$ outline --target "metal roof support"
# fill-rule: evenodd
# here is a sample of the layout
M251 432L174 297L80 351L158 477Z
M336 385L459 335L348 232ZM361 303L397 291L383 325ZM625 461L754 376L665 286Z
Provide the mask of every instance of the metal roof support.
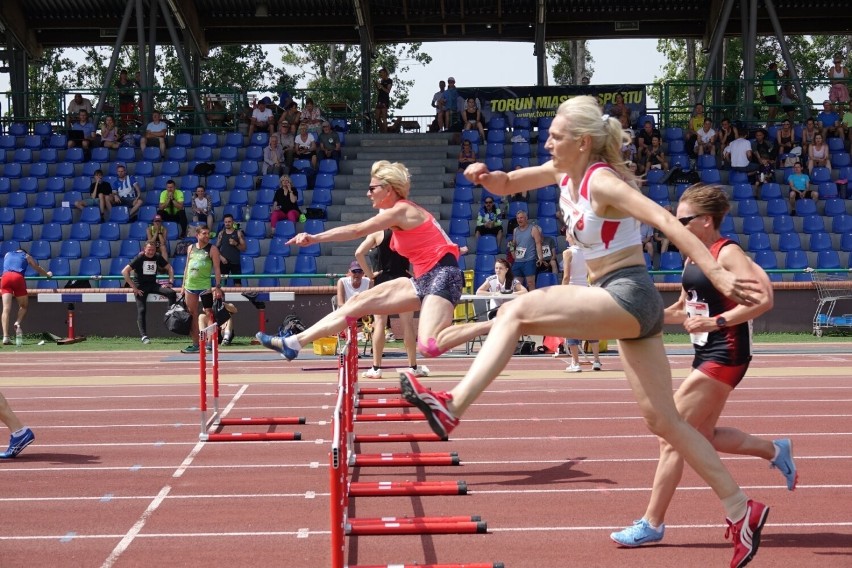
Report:
M28 97L25 95L29 88L29 79L28 72L29 57L27 52L14 35L7 28L6 32L8 59L10 74L10 86L12 90L12 116L17 120L22 120L29 117L29 108Z
M370 123L371 93L373 83L371 75L371 61L375 52L375 44L368 3L364 0L352 0L356 16L360 39L361 61L361 108L365 110L362 119L362 132L368 132Z
M100 115L107 98L107 93L111 84L120 53L120 49L125 37L133 11L134 3L129 1L125 8L124 14L118 31L115 44L100 93L95 111L95 115Z
M546 0L538 0L536 10L534 54L537 58L537 85L542 86L547 84L547 56L545 43L546 13Z
M772 0L764 0L765 7L779 43L783 58L790 73L790 79L794 86L796 93L799 93L799 101L801 106L802 116L807 119L811 116L811 112L806 102L805 97L801 95L805 92L802 87L800 79L799 79L785 40L783 32Z
M206 114L202 112L204 108L198 95L197 87L190 72L188 64L173 22L171 16L168 11L168 7L165 0L158 0L163 16L167 28L176 51L192 102L195 107L200 113L199 118L203 128L207 128L208 124L206 118Z
M744 62L743 82L744 90L744 120L749 123L754 117L754 87L760 85L755 74L755 59L757 28L757 0L748 0L748 7L744 0L741 4L741 13L743 17L742 28L743 34L742 39Z
M720 56L725 33L733 6L735 0L726 0L721 9L719 19L711 37L711 47L706 70L696 101L704 103L706 93L707 83L712 74L715 62Z
M139 34L140 38L139 49L140 78L141 96L143 103L143 122L150 120L151 112L154 107L154 100L153 89L155 82L156 60L158 4L156 0L150 0L149 7L149 34L147 48L147 56L145 52L146 47L143 42L144 34L144 30L140 27Z

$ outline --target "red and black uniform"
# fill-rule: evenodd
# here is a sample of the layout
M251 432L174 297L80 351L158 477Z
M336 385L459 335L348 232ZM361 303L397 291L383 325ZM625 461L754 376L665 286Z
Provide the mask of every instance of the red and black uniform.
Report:
M752 357L752 325L750 321L729 326L704 334L695 334L700 340L693 339L695 354L692 367L713 378L734 387L741 381L747 370ZM688 261L683 271L682 286L686 294L687 310L691 314L715 317L738 305L726 297L716 289L697 265ZM714 259L718 258L719 253L723 247L730 245L740 246L733 241L723 237L716 241L709 249Z

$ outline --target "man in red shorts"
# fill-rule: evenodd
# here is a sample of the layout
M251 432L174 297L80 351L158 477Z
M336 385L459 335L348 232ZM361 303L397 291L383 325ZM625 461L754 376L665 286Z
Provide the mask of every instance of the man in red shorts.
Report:
M0 292L2 296L3 314L2 312L3 345L8 345L12 343L10 336L10 327L12 303L13 296L18 302L18 316L14 323L15 331L21 328L21 323L26 314L28 306L28 297L24 275L28 265L44 276L51 278L52 273L41 268L35 260L21 248L6 254L3 260L3 273L0 282Z

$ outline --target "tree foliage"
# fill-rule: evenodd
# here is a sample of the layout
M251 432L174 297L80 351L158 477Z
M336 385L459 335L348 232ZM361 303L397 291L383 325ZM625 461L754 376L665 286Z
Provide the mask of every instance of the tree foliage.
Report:
M548 58L553 60L553 83L560 85L580 85L582 77L592 78L594 71L594 60L588 48L590 43L584 39L579 41L548 42L546 46ZM578 68L574 51L575 47L584 55L581 69Z
M329 102L346 102L349 108L361 108L361 47L353 44L305 44L280 47L283 64L289 68L301 70L290 77L293 81L306 85L306 96L311 96L321 108L326 108ZM385 44L377 46L375 55L370 61L371 77L377 77L379 68L386 68L393 82L391 94L391 108L401 109L408 103L410 90L414 87L414 80L404 78L412 65L428 65L432 59L428 54L421 51L421 43L405 44ZM374 89L371 94L371 103L375 102L376 93Z
M64 111L64 98L61 93L73 85L75 64L73 60L66 56L66 50L62 49L51 48L44 50L42 58L30 64L27 70L30 90L33 94L29 98L29 111L32 116L41 116L48 117L61 115Z

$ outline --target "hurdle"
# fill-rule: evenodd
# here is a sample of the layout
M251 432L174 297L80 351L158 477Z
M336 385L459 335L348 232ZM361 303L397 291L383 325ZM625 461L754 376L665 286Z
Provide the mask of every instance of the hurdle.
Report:
M260 417L226 418L221 416L219 406L219 365L218 324L214 323L199 331L199 372L201 427L199 440L212 442L259 441L294 441L301 440L301 432L220 432L221 428L228 426L251 425L291 425L306 424L305 417ZM209 420L207 415L208 411L207 359L206 348L208 340L211 346L211 365L213 410Z
M457 516L445 516L349 518L350 499L356 497L466 495L469 490L465 481L398 481L354 482L350 480L350 469L363 466L440 465L459 465L460 461L457 453L355 454L354 445L360 441L442 441L440 437L433 434L426 435L410 434L365 436L360 440L353 431L360 415L356 418L357 409L365 407L359 399L366 389L359 391L357 384L358 370L358 349L354 324L346 331L346 338L338 353L338 388L332 419L332 431L329 467L332 568L504 568L502 563L407 564L365 565L345 565L346 537L360 536L460 534L483 534L488 532L487 523L477 515ZM379 389L378 394L399 394L399 389ZM422 414L411 414L420 420L424 420Z

